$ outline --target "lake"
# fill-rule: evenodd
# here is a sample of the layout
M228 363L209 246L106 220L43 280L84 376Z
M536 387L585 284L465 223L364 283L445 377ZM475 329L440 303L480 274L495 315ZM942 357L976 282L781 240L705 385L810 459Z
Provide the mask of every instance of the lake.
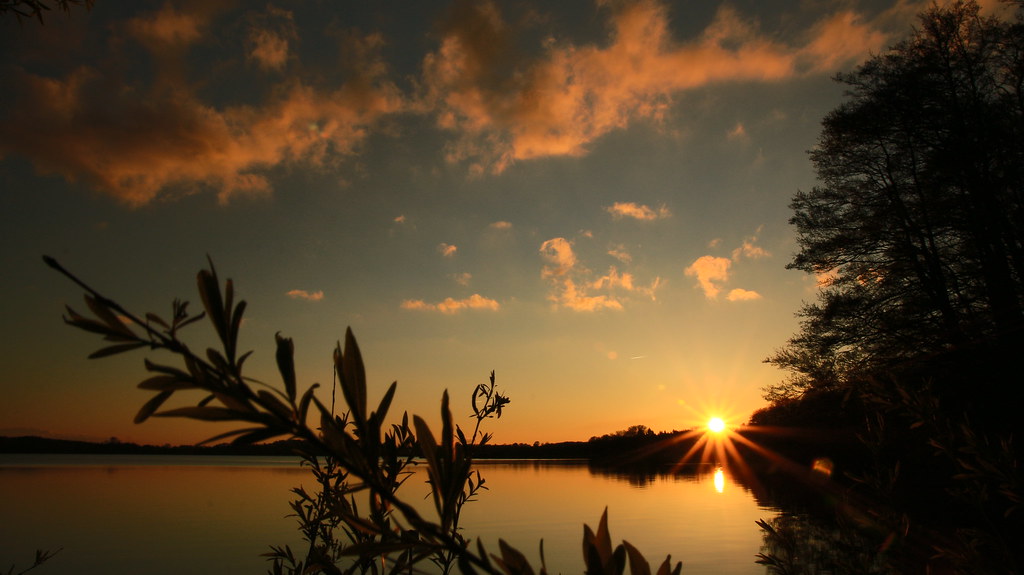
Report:
M260 555L276 544L302 549L294 518L289 518L290 489L301 484L312 488L312 478L293 458L138 455L0 455L0 572L16 563L20 570L30 565L35 549L64 549L34 573L75 573L81 575L116 573L163 574L198 573L237 574L265 573L270 565ZM628 540L645 555L654 568L670 553L688 575L764 575L765 567L753 563L764 541L755 520L776 518L780 511L760 504L749 489L725 470L706 464L675 474L617 474L592 470L584 461L480 461L478 465L489 489L463 510L464 534L480 537L492 552L501 536L539 566L538 544L542 538L550 573L582 573L581 545L584 522L595 528L606 505L613 542ZM411 478L405 485L408 500L429 510L424 473Z

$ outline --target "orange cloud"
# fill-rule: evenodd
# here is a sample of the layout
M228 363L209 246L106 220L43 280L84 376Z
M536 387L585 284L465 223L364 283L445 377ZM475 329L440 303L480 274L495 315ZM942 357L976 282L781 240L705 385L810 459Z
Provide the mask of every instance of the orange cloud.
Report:
M542 270L542 277L548 278L565 276L576 266L576 259L570 242L564 238L558 237L544 241L539 250L544 258L548 263Z
M321 301L324 297L324 293L319 290L315 292L309 292L305 290L295 289L296 290L291 290L286 293L287 296L293 299L301 299L309 301Z
M626 273L620 274L613 265L609 270L608 274L598 279L591 284L594 289L614 288L618 287L627 290L634 290L632 273Z
M595 311L603 309L623 310L623 303L616 293L628 292L641 294L655 299L657 289L661 286L661 278L655 278L649 286L637 285L631 272L621 272L612 265L606 275L593 279L593 274L585 267L580 265L572 247L572 243L564 238L559 237L544 241L539 251L546 262L541 271L541 277L550 280L552 288L547 298L557 306L577 311ZM595 294L595 291L608 293Z
M747 301L761 299L761 295L755 291L746 290L741 288L731 289L726 298L729 301Z
M847 63L858 60L870 53L877 53L884 49L889 40L888 35L863 22L859 15L850 11L844 11L818 23L810 30L809 41L796 55L801 66L812 72L833 73Z
M707 299L717 299L723 288L722 284L729 282L732 264L743 259L757 259L771 256L769 252L756 244L757 240L756 235L744 239L740 246L732 251L731 259L706 255L700 257L684 270L685 274L696 278ZM754 291L738 288L729 291L725 299L729 301L747 301L761 298L760 294ZM720 240L716 239L711 242L710 247L714 247L720 244Z
M729 278L729 270L733 261L725 258L706 255L700 257L684 270L686 276L695 276L707 299L716 299L722 288L716 284L726 282Z
M283 70L288 62L291 51L291 44L298 40L298 33L292 12L267 5L266 11L250 15L251 22L247 40L248 58L263 70L271 71L278 71Z
M403 106L398 90L386 80L377 52L382 39L373 35L349 39L361 51L360 68L349 69L345 84L327 89L292 81L278 85L267 100L257 105L234 105L218 108L204 101L182 77L188 49L206 37L209 15L183 13L168 7L156 13L128 21L122 28L153 55L154 79L150 84L135 83L118 75L119 66L80 67L60 77L45 77L20 69L11 70L14 108L19 111L0 122L0 154L16 152L29 158L39 172L60 174L69 181L84 183L135 207L160 198L213 189L223 204L238 195L270 193L271 187L265 171L281 165L325 166L355 153L375 121ZM113 38L110 45L124 51L125 38Z
M734 261L744 257L750 259L756 259L766 257L770 257L771 254L766 250L756 244L757 238L755 237L744 239L744 240L741 246L735 249L732 253L732 258Z
M613 4L607 41L592 45L575 45L550 39L540 57L529 59L516 54L511 39L514 35L494 2L460 3L444 30L439 48L423 59L424 107L437 111L438 125L457 135L446 152L449 162L467 162L472 174L499 173L518 160L552 156L580 156L595 139L640 120L659 121L665 116L675 94L714 83L746 81L776 81L810 73L834 72L837 67L883 48L887 37L849 12L825 19L791 46L762 33L754 22L745 21L735 10L723 6L701 36L689 42L678 42L669 30L666 6L654 0Z
M457 251L457 246L444 243L440 243L437 248L438 252L445 257L454 257Z
M625 247L621 245L610 248L607 253L614 258L625 264L629 264L632 260L631 254L627 251Z
M633 202L616 202L611 206L604 209L618 219L626 217L644 221L649 221L669 217L671 214L667 207L663 205L656 210L644 205L639 205Z
M159 11L146 15L130 19L126 22L126 29L151 51L156 52L181 49L198 41L207 24L207 16L200 13L186 13L178 11L172 4L167 3Z
M558 305L576 311L591 312L604 309L622 310L623 306L618 300L608 295L591 296L578 289L574 281L570 278L564 278L560 283L561 289L549 295L550 299Z
M507 230L512 228L514 226L510 222L504 221L497 221L490 224L489 227L493 229L502 230Z
M437 303L428 303L421 300L406 300L401 303L401 308L411 310L436 311L445 314L454 314L466 309L475 310L491 310L496 311L500 309L500 304L494 300L474 293L472 296L459 300L449 297L442 301Z

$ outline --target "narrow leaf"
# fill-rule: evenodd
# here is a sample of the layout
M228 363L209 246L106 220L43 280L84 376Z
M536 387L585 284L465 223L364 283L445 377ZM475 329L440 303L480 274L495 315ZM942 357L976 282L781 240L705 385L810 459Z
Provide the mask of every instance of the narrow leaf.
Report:
M218 279L211 261L211 270L201 270L197 277L197 284L204 307L209 318L222 341L225 339L227 332L227 327L224 317L224 313Z
M643 556L635 547L626 541L622 541L628 556L631 575L651 575L650 566L646 559Z
M533 575L534 572L527 559L521 552L507 544L503 539L499 539L499 546L501 553L501 560L507 572L526 575Z
M279 332L275 334L275 340L277 345L276 356L277 365L283 381L288 399L294 404L296 397L296 379L294 363L294 345L292 339L282 337Z
M192 381L185 381L173 376L162 375L151 377L139 383L137 387L143 389L162 391L173 391L187 389L192 389L196 387Z
M238 445L255 443L279 436L288 434L282 430L263 428L257 428L247 433L240 436L233 440L232 443Z
M163 391L152 398L145 403L136 415L134 419L134 423L138 424L143 422L151 416L173 393L173 391Z
M154 414L159 417L183 417L206 421L228 421L239 420L254 421L252 414L225 408L217 407L182 407Z
M157 324L166 329L169 329L169 325L160 317L153 313L149 312L145 316L149 322Z
M377 425L381 424L385 418L395 395L397 387L397 382L392 382L381 401L374 415Z
M106 347L96 351L88 356L89 359L95 359L110 356L148 346L148 343L131 343L129 344L120 344Z
M134 337L134 335L128 327L110 309L107 304L92 296L86 295L84 298L91 311L114 331L123 335Z
M342 384L342 390L357 425L362 427L366 420L367 399L365 370L361 354L351 328L347 328L341 368L338 374Z
M272 393L266 390L258 390L257 396L261 404L267 409L283 420L287 421L291 421L292 417L292 413L289 407L284 404L279 398Z
M299 424L305 424L310 403L313 397L314 392L319 386L319 384L313 384L304 394L299 403Z

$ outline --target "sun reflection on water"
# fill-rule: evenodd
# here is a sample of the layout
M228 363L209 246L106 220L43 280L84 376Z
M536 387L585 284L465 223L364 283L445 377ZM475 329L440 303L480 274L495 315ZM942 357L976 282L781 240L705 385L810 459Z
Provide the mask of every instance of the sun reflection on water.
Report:
M720 467L715 470L714 474L713 479L714 486L717 493L723 493L725 485L725 478L723 469Z

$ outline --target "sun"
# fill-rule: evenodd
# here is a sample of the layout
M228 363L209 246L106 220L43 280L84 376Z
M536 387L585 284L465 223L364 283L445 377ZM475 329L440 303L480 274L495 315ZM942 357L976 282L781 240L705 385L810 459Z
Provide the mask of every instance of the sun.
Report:
M725 430L726 426L725 422L721 418L717 417L712 417L707 424L707 428L712 432L716 433L720 433Z

